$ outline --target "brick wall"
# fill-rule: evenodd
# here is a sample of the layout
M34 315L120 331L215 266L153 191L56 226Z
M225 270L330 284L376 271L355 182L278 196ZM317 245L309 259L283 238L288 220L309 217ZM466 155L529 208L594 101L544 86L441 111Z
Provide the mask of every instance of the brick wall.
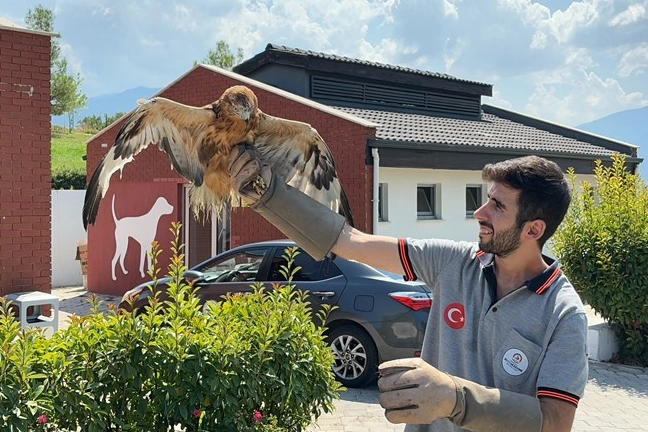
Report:
M50 69L50 36L0 28L0 295L29 290L51 292L51 182Z

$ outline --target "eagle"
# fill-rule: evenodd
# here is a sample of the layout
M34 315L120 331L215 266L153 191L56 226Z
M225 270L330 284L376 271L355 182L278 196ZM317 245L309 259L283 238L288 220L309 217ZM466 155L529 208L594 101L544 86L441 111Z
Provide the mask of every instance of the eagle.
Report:
M108 189L112 175L134 159L142 151L153 144L166 153L174 170L191 183L190 205L197 217L213 209L219 211L227 204L231 204L236 195L231 188L228 166L228 158L233 148L239 144L252 146L262 162L270 166L278 181L283 181L344 216L350 225L354 224L347 196L340 183L333 156L329 148L317 131L310 124L268 115L259 109L256 94L247 86L237 85L226 89L217 101L201 107L189 106L161 97L138 101L139 105L120 128L114 143L95 170L86 189L83 211L84 228L95 223L100 203Z

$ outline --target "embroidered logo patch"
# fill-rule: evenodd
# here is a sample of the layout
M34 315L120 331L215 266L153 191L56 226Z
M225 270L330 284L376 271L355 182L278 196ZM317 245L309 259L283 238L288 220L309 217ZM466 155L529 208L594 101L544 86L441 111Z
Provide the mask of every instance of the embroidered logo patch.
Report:
M444 314L444 318L447 325L453 329L457 330L463 328L465 323L465 310L463 304L457 303L450 303L445 309Z
M516 376L523 374L528 368L529 364L527 356L523 352L518 349L513 348L508 350L504 355L502 361L502 365L504 369L509 375Z

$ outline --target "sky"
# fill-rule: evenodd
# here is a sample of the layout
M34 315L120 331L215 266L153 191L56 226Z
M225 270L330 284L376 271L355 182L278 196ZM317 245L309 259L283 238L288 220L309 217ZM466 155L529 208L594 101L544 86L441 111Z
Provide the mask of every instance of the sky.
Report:
M55 32L60 34L61 53L68 61L69 69L83 77L82 90L89 98L141 87L164 88L192 68L195 61L202 61L219 40L227 42L233 51L242 48L245 60L262 51L268 43L451 75L457 78L493 85L493 97L483 97L482 102L567 126L577 126L616 112L648 106L648 0L544 0L537 2L525 0L111 0L3 0L0 4L0 17L22 26L28 10L40 5L55 12Z

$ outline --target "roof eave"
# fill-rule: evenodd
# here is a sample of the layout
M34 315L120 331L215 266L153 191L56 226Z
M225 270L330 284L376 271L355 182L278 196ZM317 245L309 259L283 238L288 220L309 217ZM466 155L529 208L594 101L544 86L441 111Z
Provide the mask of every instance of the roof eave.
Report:
M528 156L530 151L527 149L521 149L498 147L491 147L460 144L452 144L432 142L423 142L401 141L387 140L378 138L369 143L370 147L382 148L405 149L429 151L441 151L456 152L496 154L516 156ZM555 152L543 150L534 150L533 154L544 157L559 157L567 159L594 160L611 160L611 155L597 155L581 153L565 152ZM637 164L642 162L643 158L634 157L626 155L626 163Z
M384 80L422 87L436 87L457 92L475 94L483 96L492 96L492 85L488 84L448 77L421 74L414 71L391 69L385 64L383 68L375 64L367 64L358 59L351 59L347 60L324 58L301 51L289 51L278 49L274 44L268 44L265 50L234 67L235 72L246 75L250 74L268 64L278 64L303 68L308 70L329 73L339 73L357 76L361 78L371 77L372 80Z
M592 144L601 147L607 148L611 150L626 154L630 151L632 157L637 158L639 146L598 135L581 130L562 125L530 116L521 114L498 107L482 104L482 108L483 112L545 131Z

